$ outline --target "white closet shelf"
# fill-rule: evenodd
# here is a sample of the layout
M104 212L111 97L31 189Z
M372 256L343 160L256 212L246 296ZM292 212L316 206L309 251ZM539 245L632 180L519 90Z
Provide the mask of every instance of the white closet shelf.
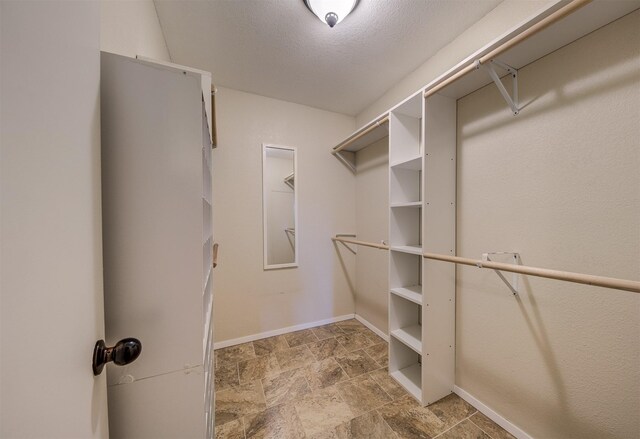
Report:
M391 335L398 340L419 354L423 353L422 352L422 330L421 326L417 325L407 327L398 329L391 331Z
M213 265L211 265L209 269L205 275L203 279L204 280L203 285L203 296L206 295L207 287L211 279L213 269Z
M411 170L415 170L417 171L422 169L422 156L416 156L416 157L405 160L391 164L390 167L395 168Z
M390 245L390 250L400 252L418 255L422 255L422 250L421 246L403 245L405 246L396 246L392 245L391 247Z
M417 363L389 374L415 398L419 401L422 401L421 394L422 393L421 386L421 365Z
M333 151L340 150L347 152L356 152L388 136L388 114L385 114L361 128L355 132L333 148ZM342 146L346 144L348 146Z
M422 305L422 295L421 293L422 289L422 285L412 285L414 286L391 288L390 292L395 295L403 298L419 305Z
M392 208L401 208L405 207L414 208L421 208L422 206L422 201L413 201L411 202L403 202L390 204L391 209Z

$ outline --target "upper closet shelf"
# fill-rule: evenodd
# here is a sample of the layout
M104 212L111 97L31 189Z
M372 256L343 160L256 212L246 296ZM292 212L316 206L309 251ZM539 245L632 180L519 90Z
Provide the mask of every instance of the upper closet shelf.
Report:
M355 132L346 139L341 142L333 148L332 153L336 154L342 151L355 152L368 146L388 136L388 123L389 117L387 113L376 119Z
M620 0L616 1L602 0L560 0L548 6L504 34L478 50L419 90L425 97L438 93L451 98L458 99L484 86L493 82L488 69L491 65L491 61L498 61L497 65L506 65L518 69L637 9L639 5L638 0ZM387 136L387 125L381 126L388 121L389 112L399 110L407 99L357 131L331 150L334 155L341 151L355 152ZM506 77L507 73L498 68L497 72ZM507 86L511 86L511 81L507 79Z
M422 158L423 157L419 156L414 158L408 159L400 162L392 163L390 166L393 168L412 170L417 171L422 169Z
M609 23L637 9L640 5L636 0L609 1L605 0L562 0L555 3L471 55L454 67L424 87L426 97L436 92L451 98L458 99L484 86L493 82L486 68L490 61L497 60L501 64L511 66L517 70ZM497 69L501 76L508 76L506 71ZM511 81L507 79L505 86L510 87ZM462 73L467 68L468 73Z

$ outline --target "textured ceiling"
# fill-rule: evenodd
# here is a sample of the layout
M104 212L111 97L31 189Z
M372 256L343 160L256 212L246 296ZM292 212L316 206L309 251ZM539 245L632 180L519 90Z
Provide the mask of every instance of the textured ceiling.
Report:
M214 84L351 115L355 115L380 96L393 85L496 6L502 0L361 0L355 10L342 22L332 29L316 18L305 6L302 0L154 0L172 61L213 72Z

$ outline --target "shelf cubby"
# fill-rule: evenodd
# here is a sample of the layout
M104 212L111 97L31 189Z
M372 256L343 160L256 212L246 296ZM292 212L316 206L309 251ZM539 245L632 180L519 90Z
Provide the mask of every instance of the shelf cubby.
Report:
M421 256L409 253L397 251L391 249L389 256L390 269L389 274L390 289L401 287L408 287L421 284Z
M396 167L390 169L389 177L390 181L390 204L418 202L422 202L421 193L421 175L422 173L420 169L409 169Z
M390 142L394 143L390 147L389 159L392 164L410 161L421 156L422 104L422 96L418 94L410 98L405 102L401 104L390 112L389 122Z
M390 214L390 222L389 226L390 230L390 247L398 246L421 247L421 209L412 207L392 208Z
M390 312L389 327L391 336L395 338L420 355L422 352L422 339L421 316L421 306L402 297L392 294L390 297Z
M419 402L422 402L422 369L420 361L421 359L417 353L395 338L391 336L389 344L390 355L389 356L389 372L392 377Z

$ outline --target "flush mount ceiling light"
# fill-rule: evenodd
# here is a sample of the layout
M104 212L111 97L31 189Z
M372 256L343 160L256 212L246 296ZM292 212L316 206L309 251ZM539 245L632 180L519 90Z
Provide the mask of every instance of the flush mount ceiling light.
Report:
M316 15L320 20L328 25L332 28L338 23L342 21L356 6L359 0L303 0L308 9Z

